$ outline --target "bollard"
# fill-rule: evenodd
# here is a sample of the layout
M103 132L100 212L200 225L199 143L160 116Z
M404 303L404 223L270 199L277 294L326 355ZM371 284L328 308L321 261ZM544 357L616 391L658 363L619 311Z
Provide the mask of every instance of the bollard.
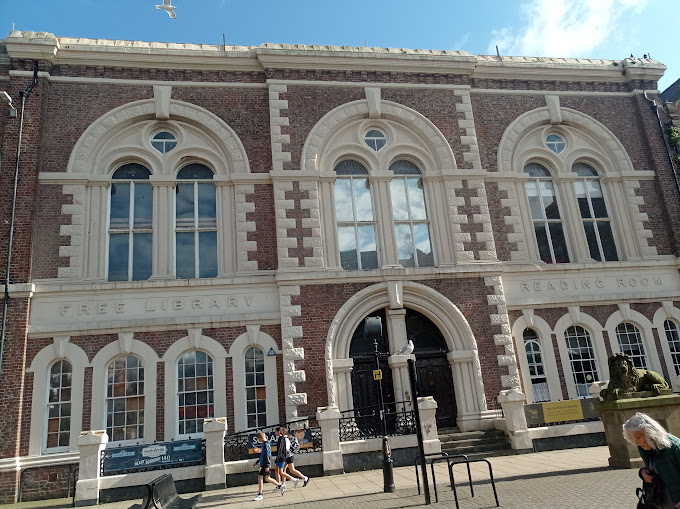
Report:
M383 444L382 448L383 454L383 467L384 489L384 493L395 493L396 489L395 488L393 472L393 461L391 457L389 445L389 441L387 436L383 436Z

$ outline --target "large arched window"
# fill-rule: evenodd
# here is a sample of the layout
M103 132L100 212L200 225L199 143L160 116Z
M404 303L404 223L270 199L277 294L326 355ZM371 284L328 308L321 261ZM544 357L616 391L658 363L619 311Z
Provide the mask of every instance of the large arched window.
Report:
M122 166L113 173L110 194L108 280L113 281L148 280L152 273L152 228L153 194L152 187L149 181L150 171L140 164L130 163Z
M72 366L67 360L59 360L51 366L49 374L49 385L47 403L47 420L45 449L50 450L68 449L70 443L71 418L72 384Z
M677 324L671 320L664 320L664 330L671 354L672 359L675 370L675 376L680 375L680 336Z
M569 256L558 202L550 173L543 165L536 163L530 163L524 166L524 173L531 177L526 183L526 189L533 226L537 242L540 259L547 263L569 263Z
M184 354L178 361L178 435L185 436L203 432L203 426L204 418L214 417L213 363L212 357L203 351L191 351Z
M378 268L378 254L376 240L376 228L367 170L360 162L353 160L343 160L335 166L335 172L338 177L334 185L334 191L340 260L342 268L346 270L369 269Z
M603 192L598 173L592 166L582 162L573 164L572 170L580 177L574 184L581 217L591 257L598 261L615 261L619 260L612 230L612 225L608 213Z
M412 162L407 160L398 160L390 165L390 170L395 174L390 183L390 191L396 243L399 264L405 267L425 267L434 266L434 261L430 239L429 225L420 169Z
M107 389L106 398L107 432L110 441L138 440L144 438L144 369L142 361L134 355L117 357L108 364L107 371Z
M213 180L213 172L204 165L195 163L182 167L177 176L176 202L175 213L176 278L185 279L216 277L218 272L217 250L216 190Z
M247 426L250 428L266 426L267 420L266 397L267 389L265 385L265 373L264 352L258 347L251 347L245 353L245 374Z
M623 322L616 327L616 334L620 350L628 355L631 359L635 367L639 369L647 369L647 365L645 352L640 332L636 326L631 323Z
M539 338L536 332L532 329L526 328L523 333L524 346L527 358L529 373L533 390L535 402L541 402L550 401L550 394L546 377Z
M582 326L571 326L565 332L565 340L567 345L568 353L577 394L578 398L585 398L590 396L588 389L591 384L598 380L596 362L590 334Z

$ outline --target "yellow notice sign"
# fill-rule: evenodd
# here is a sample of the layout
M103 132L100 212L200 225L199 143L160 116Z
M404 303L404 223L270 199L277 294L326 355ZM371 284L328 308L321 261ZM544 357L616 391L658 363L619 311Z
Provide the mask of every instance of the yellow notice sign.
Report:
M382 370L378 369L379 370L373 370L373 376L374 380L382 380Z
M545 423L549 423L565 421L579 420L583 420L583 412L581 404L581 400L568 400L566 401L543 403L542 405Z

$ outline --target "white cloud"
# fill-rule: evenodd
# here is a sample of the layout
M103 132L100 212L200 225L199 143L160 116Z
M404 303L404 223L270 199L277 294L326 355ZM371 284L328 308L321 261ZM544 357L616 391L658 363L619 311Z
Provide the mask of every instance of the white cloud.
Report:
M495 46L498 45L501 55L515 55L565 57L587 56L606 42L621 29L619 25L624 15L641 12L649 0L528 0L521 5L522 19L526 24L522 27L516 28L505 27L493 31L488 50L490 54L495 54Z

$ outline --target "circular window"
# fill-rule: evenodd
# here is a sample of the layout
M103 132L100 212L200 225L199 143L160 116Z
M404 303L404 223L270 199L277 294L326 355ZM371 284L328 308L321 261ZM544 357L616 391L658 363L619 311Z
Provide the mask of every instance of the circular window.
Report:
M559 135L553 134L549 134L546 139L546 144L549 149L558 154L560 154L564 150L566 145L563 139Z
M156 134L153 136L151 143L154 148L163 154L167 153L176 147L177 143L176 138L173 134L169 132L164 131Z
M369 147L375 151L379 151L386 143L386 137L380 130L372 129L366 133L364 139L366 143Z

